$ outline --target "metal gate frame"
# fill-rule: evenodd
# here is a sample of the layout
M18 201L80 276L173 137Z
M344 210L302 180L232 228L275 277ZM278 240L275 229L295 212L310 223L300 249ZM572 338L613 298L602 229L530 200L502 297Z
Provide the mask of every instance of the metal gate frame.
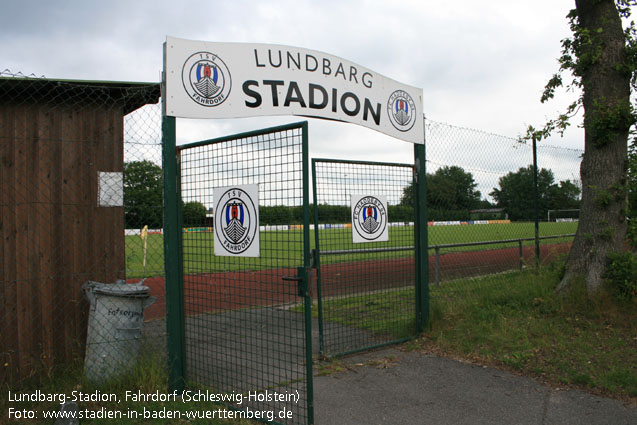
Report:
M162 147L164 198L164 248L167 344L170 390L179 392L185 390L186 380L185 322L183 261L181 203L179 176L180 172L176 139L176 118L164 115L162 119ZM427 241L426 166L425 145L414 144L414 194L415 202L414 235L415 279L415 320L418 332L422 332L429 317L429 272ZM303 265L298 267L296 276L291 279L299 280L299 294L303 297L306 347L307 423L311 425L314 421L312 372L312 340L311 335L312 299L309 292L309 271L312 266L310 251L308 151L307 122L272 128L278 130L300 126L303 130L302 176L303 186ZM242 135L255 135L260 132L250 132Z
M312 321L312 300L309 289L309 270L311 266L310 249L310 234L308 132L308 122L304 122L289 124L180 146L176 146L176 121L174 117L164 116L162 124L163 138L164 202L164 237L167 343L170 391L182 392L186 387L187 368L186 359L186 318L184 290L184 252L182 232L180 154L185 149L199 146L232 141L236 139L258 137L267 134L299 129L302 134L302 151L301 155L303 220L302 232L303 248L302 264L298 264L296 276L285 277L282 279L298 281L298 297L302 300L305 332L305 358L306 412L307 424L314 424L313 394Z
M415 145L414 154L415 160L413 164L319 158L312 158L312 181L314 212L313 216L315 237L315 248L313 255L317 272L317 305L319 336L319 351L322 356L329 357L346 355L358 352L407 341L417 336L424 328L429 316L429 288L427 242L427 215L425 199L426 177L424 151L424 145ZM321 271L321 256L329 255L368 254L396 252L414 250L414 320L416 327L414 334L408 337L382 341L370 342L357 346L350 346L342 351L330 351L325 342L326 326L323 306L325 301L323 290L323 277ZM377 169L388 168L409 168L413 170L414 198L414 246L406 246L386 248L369 248L325 251L321 251L321 238L319 234L319 191L317 185L317 167L319 163L339 165L369 166ZM337 329L337 331L348 332L348 330ZM351 295L358 297L362 295Z

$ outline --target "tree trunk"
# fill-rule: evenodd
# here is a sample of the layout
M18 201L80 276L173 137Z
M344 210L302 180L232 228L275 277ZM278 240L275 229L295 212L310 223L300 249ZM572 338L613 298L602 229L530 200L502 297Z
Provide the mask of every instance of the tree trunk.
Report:
M588 294L590 298L600 290L608 253L623 251L627 228L626 215L626 202L627 139L632 120L630 105L630 70L626 69L625 39L619 15L613 0L576 0L577 17L582 32L577 36L582 44L577 56L576 75L582 77L585 137L585 151L580 170L582 182L582 197L578 230L566 263L566 271L557 291L569 289L574 279L584 275Z

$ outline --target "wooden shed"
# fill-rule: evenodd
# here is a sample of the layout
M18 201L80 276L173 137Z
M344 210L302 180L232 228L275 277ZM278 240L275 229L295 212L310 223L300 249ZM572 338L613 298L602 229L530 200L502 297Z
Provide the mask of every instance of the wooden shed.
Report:
M124 116L145 104L157 103L160 97L159 83L80 81L9 77L0 79L0 269L0 382L15 381L57 364L81 358L86 334L88 305L80 287L88 280L111 282L125 277L124 215L121 197L121 174L102 174L106 172L123 173L124 155ZM101 188L115 198L99 203L100 175L110 177L101 181L115 183L113 188Z

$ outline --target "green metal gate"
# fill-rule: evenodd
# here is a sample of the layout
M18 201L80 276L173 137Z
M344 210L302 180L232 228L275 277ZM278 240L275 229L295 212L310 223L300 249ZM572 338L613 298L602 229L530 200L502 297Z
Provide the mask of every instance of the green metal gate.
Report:
M229 407L249 412L245 417L258 419L254 412L268 412L263 419L285 424L313 424L311 313L311 300L308 290L308 269L310 265L307 122L303 122L175 147L177 191L175 218L179 235L166 233L167 295L169 353L173 388L205 388L216 394L235 396L234 402L225 402ZM246 189L249 184L258 187L259 242L258 256L215 255L215 233L223 228L211 211L222 197L212 195L216 188ZM270 224L272 211L284 211L292 221L285 225ZM171 218L167 198L165 230L170 227ZM245 213L241 206L231 210L233 219ZM179 271L169 277L169 261ZM280 393L286 401L271 396ZM175 132L168 122L168 133Z
M417 168L410 164L324 159L312 159L312 168L314 212L315 253L317 268L317 291L320 353L327 356L340 355L403 341L415 337L422 328L422 305L421 264L415 253L419 231L415 231L417 218L415 204L417 192ZM358 195L386 197L389 232L388 241L361 243L353 243L352 198Z

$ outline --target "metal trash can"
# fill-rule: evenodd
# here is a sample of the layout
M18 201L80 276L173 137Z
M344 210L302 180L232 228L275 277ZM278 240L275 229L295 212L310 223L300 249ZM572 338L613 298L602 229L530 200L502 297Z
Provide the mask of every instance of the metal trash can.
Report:
M149 297L149 288L140 284L127 284L120 280L113 284L108 284L90 281L86 282L82 288L90 303L90 307L84 368L84 372L87 379L93 382L103 382L127 372L134 368L139 353L144 309L154 302L156 297Z

